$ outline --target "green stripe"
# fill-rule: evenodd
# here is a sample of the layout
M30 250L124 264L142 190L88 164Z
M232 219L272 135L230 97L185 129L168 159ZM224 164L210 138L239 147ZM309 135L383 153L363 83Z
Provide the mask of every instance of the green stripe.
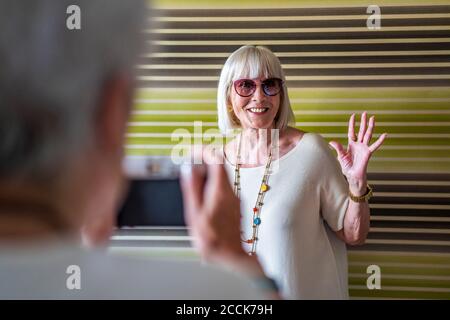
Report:
M405 139L390 138L385 140L383 146L424 145L445 146L449 146L450 142L450 138L448 139L426 139L422 140L418 139ZM164 144L162 145L171 144L176 144L181 140L177 138L173 140L169 137L129 137L125 140L127 144L147 144L151 145ZM341 138L335 139L327 138L326 141L337 141L344 145L348 143L346 138ZM203 143L208 144L212 141L225 141L225 139L217 138L213 137L211 141L204 139L201 140ZM200 141L200 138L195 138L195 141ZM192 136L190 141L194 141L194 137ZM189 141L188 139L183 141ZM372 143L374 140L372 138Z
M385 132L392 133L411 133L446 134L450 133L450 126L417 126L411 127L405 126L386 126L378 124L377 127L376 132L381 133ZM160 126L162 127L154 126L131 126L128 128L128 132L133 133L155 133L159 132L164 133L170 133L177 129L182 128L190 131L193 130L193 125L174 127L170 126ZM323 134L327 133L334 133L347 134L348 127L342 126L335 126L331 127L323 125L325 126L299 126L299 128L305 131L310 132L314 132ZM205 125L204 130L218 127L210 127ZM413 127L416 130L411 130Z
M312 110L310 111L331 110L352 110L360 114L364 110L368 111L373 110L375 111L380 110L450 110L450 102L446 101L438 102L373 102L370 101L366 102L338 102L324 102L316 103L302 102L291 103L293 111ZM217 105L214 103L164 103L156 102L148 103L139 102L134 104L134 110L173 110L177 111L184 110L207 111L217 111ZM297 115L298 118L301 115Z
M450 280L440 280L418 279L399 279L383 278L383 271L382 269L381 283L381 287L391 286L412 287L417 287L440 288L448 288L450 295ZM366 274L365 278L355 277L349 277L349 285L359 285L366 286L368 274Z
M434 292L424 292L402 291L396 291L374 290L367 290L369 289L362 290L358 290L350 289L349 292L351 298L354 297L380 298L389 298L404 299L408 298L413 299L450 299L450 293Z
M218 118L216 114L212 115L191 115L187 114L177 115L173 114L165 115L156 115L136 114L131 117L130 121L193 121L216 122ZM387 122L429 122L438 121L436 122L450 121L450 114L435 115L419 114L398 114L388 115L380 114L376 116L376 121ZM321 115L300 115L296 116L296 122L343 122L347 123L349 120L349 116L340 114L325 114Z
M326 88L313 88L301 89L289 88L288 90L290 99L305 98L359 98L446 98L450 98L450 88L417 88L405 89L401 88L389 89L378 88L360 89L344 88L340 89ZM174 88L170 89L138 89L135 96L138 99L216 99L216 89L210 89L199 90L191 89L181 89Z

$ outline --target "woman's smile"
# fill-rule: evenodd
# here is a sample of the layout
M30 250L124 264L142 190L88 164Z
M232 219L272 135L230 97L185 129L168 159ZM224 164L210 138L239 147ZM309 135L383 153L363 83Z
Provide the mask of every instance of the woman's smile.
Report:
M261 115L266 113L266 112L270 109L266 107L252 107L254 108L250 108L246 110L247 112L257 115Z

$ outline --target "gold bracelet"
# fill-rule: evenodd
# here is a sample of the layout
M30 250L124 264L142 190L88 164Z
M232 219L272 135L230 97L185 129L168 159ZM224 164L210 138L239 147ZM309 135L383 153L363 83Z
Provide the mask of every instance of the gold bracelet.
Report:
M356 196L352 194L350 190L349 191L349 196L352 201L359 203L365 202L369 200L372 197L373 193L373 189L367 183L367 187L366 192L364 195L360 196Z

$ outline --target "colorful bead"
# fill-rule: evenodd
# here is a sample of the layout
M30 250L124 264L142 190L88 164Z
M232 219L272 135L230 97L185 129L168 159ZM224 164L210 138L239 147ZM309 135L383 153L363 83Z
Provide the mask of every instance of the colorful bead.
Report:
M262 184L261 187L261 189L259 189L263 192L266 192L269 188L270 187L266 184Z
M253 211L255 214L258 210L258 208L254 207L253 210Z
M255 226L256 225L260 225L261 221L261 219L259 218L255 218L254 221Z

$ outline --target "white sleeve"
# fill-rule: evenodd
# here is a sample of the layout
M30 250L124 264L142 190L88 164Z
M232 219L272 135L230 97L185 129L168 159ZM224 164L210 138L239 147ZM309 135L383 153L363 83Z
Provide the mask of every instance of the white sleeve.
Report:
M344 218L347 210L349 201L348 192L349 189L348 184L342 172L340 165L333 152L330 148L325 140L321 138L322 151L320 157L321 176L319 180L320 182L320 201L321 215L330 227L335 231L341 230L343 227Z

